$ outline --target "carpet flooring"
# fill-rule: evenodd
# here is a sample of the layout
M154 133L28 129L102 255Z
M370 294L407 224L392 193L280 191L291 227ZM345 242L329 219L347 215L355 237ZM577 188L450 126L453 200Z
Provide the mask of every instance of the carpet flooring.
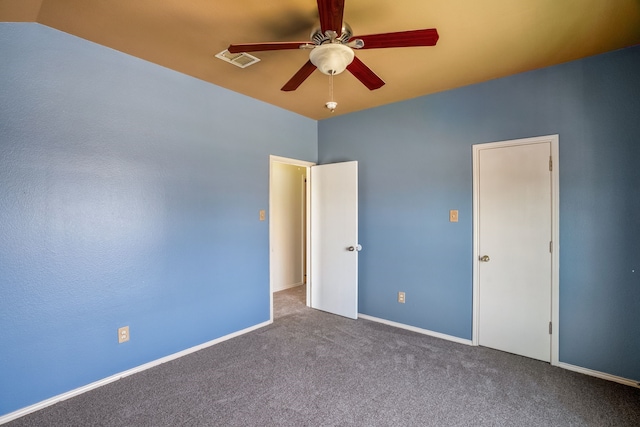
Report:
M304 287L298 287L274 294L274 324L104 386L10 422L8 426L393 426L640 426L640 389L622 385L550 366L545 363L486 348L467 346L360 319L352 320L307 308L304 304Z

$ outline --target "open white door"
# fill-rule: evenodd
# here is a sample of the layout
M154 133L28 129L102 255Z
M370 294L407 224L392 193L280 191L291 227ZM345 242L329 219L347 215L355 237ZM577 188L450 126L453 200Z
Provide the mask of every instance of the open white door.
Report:
M350 318L356 319L358 311L358 252L360 248L358 241L358 165L356 161L312 166L310 172L311 213L310 218L310 269L311 307Z

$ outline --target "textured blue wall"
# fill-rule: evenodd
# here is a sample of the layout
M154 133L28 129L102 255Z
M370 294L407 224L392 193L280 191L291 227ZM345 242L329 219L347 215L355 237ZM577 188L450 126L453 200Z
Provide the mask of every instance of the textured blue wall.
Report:
M640 46L589 58L319 122L319 163L358 159L360 168L360 239L364 249L360 254L359 312L467 339L472 335L472 144L552 134L560 134L560 361L636 380L640 380L640 200ZM448 209L459 209L460 223L448 223ZM396 292L406 291L406 304L396 303ZM382 90L394 90L391 81Z
M269 320L268 222L258 222L258 210L268 208L269 154L315 161L317 156L317 122L40 25L0 23L0 313L0 415L190 347ZM117 328L128 324L131 329L131 342L117 345Z

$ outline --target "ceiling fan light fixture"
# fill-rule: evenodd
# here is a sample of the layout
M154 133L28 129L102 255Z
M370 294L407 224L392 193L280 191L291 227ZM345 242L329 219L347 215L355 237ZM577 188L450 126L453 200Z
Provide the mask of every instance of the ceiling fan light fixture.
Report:
M349 47L339 43L329 43L315 47L310 53L310 60L323 74L330 75L336 75L342 73L353 60L355 56L353 50Z

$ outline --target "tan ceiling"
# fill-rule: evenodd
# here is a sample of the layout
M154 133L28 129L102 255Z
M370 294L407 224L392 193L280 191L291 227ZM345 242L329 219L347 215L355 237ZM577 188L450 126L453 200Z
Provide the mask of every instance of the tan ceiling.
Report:
M440 37L437 46L357 51L356 55L387 83L380 89L370 92L348 72L335 76L334 91L338 106L335 116L573 60L640 43L640 0L346 0L344 16L356 35L437 27ZM232 43L275 41L306 41L317 17L316 0L0 0L0 21L34 21L178 71L317 120L332 116L323 104L329 100L329 77L317 71L293 93L279 90L308 59L308 50L295 50L254 53L261 61L243 70L213 57Z

